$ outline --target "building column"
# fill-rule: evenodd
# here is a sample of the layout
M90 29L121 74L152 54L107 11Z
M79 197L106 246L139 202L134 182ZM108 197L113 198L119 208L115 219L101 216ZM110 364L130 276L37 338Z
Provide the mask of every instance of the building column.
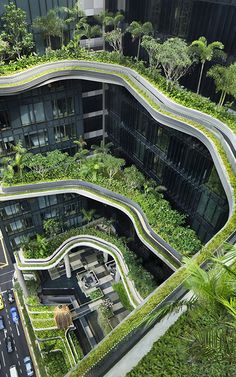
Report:
M67 278L71 278L71 268L69 259L69 255L67 253L64 257L65 268L66 272L66 276Z
M104 262L107 263L108 261L108 255L109 257L108 253L104 252L103 253Z
M14 266L16 274L16 277L19 284L22 290L24 296L26 299L29 295L25 280L24 281L24 277L22 271L20 270L19 269L16 263L15 262Z
M120 273L118 269L117 264L116 266L115 280L115 282L119 282L120 278Z

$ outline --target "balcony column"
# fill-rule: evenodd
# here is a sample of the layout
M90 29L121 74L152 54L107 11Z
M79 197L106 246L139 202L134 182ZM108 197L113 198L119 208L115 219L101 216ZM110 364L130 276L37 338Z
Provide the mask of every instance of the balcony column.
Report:
M67 253L64 257L64 261L66 273L66 277L69 278L71 278L71 268L69 259L69 255Z
M26 299L29 295L29 294L24 277L22 271L18 268L17 264L14 264L15 271L17 280L22 290L24 296Z
M103 253L104 263L107 263L108 261L108 253L104 252Z
M117 264L116 265L116 269L115 278L115 282L119 282L120 278L120 272L119 272Z

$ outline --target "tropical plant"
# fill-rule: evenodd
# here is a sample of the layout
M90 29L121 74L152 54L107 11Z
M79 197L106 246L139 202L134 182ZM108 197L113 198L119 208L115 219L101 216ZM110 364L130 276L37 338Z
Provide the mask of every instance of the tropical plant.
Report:
M74 143L75 144L77 145L77 151L74 156L75 162L76 160L79 164L80 167L82 162L88 155L89 154L89 150L85 148L87 144L83 139L81 135L79 139L80 140L75 140Z
M159 58L159 54L161 47L160 41L156 39L151 36L147 35L144 35L142 39L141 46L145 49L148 54L149 58L149 64L151 68L157 68L160 64Z
M167 81L166 80L167 89L175 83L177 83L180 78L186 74L190 67L192 63L189 53L189 49L185 41L179 38L170 38L162 44L160 49L159 56L160 63L162 67Z
M4 6L4 12L1 18L2 22L2 27L3 31L1 35L2 40L6 42L5 46L6 50L5 51L9 57L9 58L13 58L17 57L19 59L23 53L26 53L32 49L34 45L32 33L29 33L27 29L26 12L19 7L18 9L13 2L8 3L10 4Z
M51 238L50 237L54 236L59 233L61 229L61 225L59 220L51 218L52 219L48 219L44 220L43 225L44 230L47 236L47 237Z
M82 18L78 24L76 26L75 34L78 38L79 35L79 38L84 37L88 40L88 49L92 48L91 47L91 39L93 38L101 35L101 29L99 25L96 25L92 26L87 23L86 22L86 18Z
M124 19L124 15L122 13L118 12L117 13L111 16L111 20L109 20L109 25L112 25L114 29L114 30L118 28L120 29L120 25L121 23Z
M203 72L206 61L210 61L213 59L214 55L217 50L221 50L225 49L223 43L217 41L211 42L213 43L207 44L206 38L202 36L203 37L199 37L199 39L192 42L191 46L195 48L195 51L201 63L201 68L198 82L197 91L197 95L200 91L200 88L202 80Z
M106 26L114 24L113 23L113 14L105 10L106 11L104 11L97 15L95 15L95 18L102 27L103 44L103 48L105 51L105 42Z
M142 24L142 23L137 21L133 21L127 29L127 31L131 33L133 41L136 39L138 39L138 43L137 56L136 55L137 60L139 60L140 50L140 48L143 36L153 34L153 27L151 22L146 22Z
M95 215L96 211L95 209L87 210L83 208L81 210L83 217L84 220L87 224L93 220Z
M235 99L236 97L236 63L233 64L227 67L218 65L214 66L208 70L207 75L208 76L213 78L215 83L216 88L216 92L221 92L220 98L218 103L221 107L223 105L227 94L232 95Z
M130 190L136 189L140 189L143 185L145 181L145 178L143 174L133 165L124 169L124 177L126 181L128 189L132 189Z
M4 60L6 56L9 49L9 44L8 42L4 40L2 35L0 35L0 65L3 64L4 64Z
M12 148L15 153L13 164L13 167L16 167L17 171L19 173L21 180L22 178L22 172L25 165L24 156L26 155L27 151L27 149L23 147L21 140L20 142L19 140L17 144L12 146Z
M120 173L122 166L126 165L125 164L125 160L124 159L116 158L114 156L107 154L105 159L103 160L105 171L107 172L110 183L112 180L119 171Z
M191 297L185 300L175 302L167 305L158 313L151 315L151 321L155 318L173 311L177 311L185 306L203 316L207 312L207 316L213 318L218 327L210 325L206 327L199 333L189 334L189 340L191 344L192 358L196 361L200 361L204 355L212 362L219 361L222 356L227 357L229 362L234 360L236 355L235 350L236 338L234 333L236 316L236 302L235 298L236 288L236 272L235 268L236 256L236 247L231 246L229 250L215 258L211 258L214 263L207 271L202 269L194 260L184 259L188 277L185 283L186 286L192 293Z
M117 28L105 34L105 41L112 47L114 51L118 52L121 54L123 54L123 41L122 43L123 34L121 30L122 29Z
M36 30L37 30L42 34L44 39L46 40L46 44L50 49L52 48L52 44L51 37L60 37L62 40L65 27L65 25L63 21L57 14L56 10L52 9L50 9L47 14L46 16L38 17L33 21L32 27Z
M91 148L92 149L94 154L96 155L97 154L105 154L105 155L109 153L110 153L110 149L112 148L113 144L112 142L105 143L105 142L103 139L100 143L100 145L92 145Z

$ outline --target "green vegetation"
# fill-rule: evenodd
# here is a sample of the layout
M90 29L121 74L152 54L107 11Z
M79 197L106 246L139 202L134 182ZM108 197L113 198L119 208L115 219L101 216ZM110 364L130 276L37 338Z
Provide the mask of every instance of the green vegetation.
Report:
M71 346L75 349L77 357L75 357L73 352L66 339L65 330L58 330L54 318L54 307L40 304L37 296L30 296L24 304L34 335L38 342L42 356L43 356L42 360L49 376L53 376L62 377L77 362L83 357L82 351L78 341Z
M153 180L147 181L141 173L133 166L128 168L122 169L125 163L123 159L117 158L107 153L97 153L96 150L91 158L85 159L81 157L78 164L78 153L75 158L57 150L43 154L21 153L21 167L20 171L14 169L16 157L8 158L3 173L3 182L9 185L54 180L79 179L91 182L125 196L138 203L141 207L154 231L169 243L183 255L193 255L200 249L201 245L194 231L185 225L185 216L172 209L161 193L156 190L156 185ZM44 257L44 251L47 247L42 236L38 235L36 241L31 242L31 248L36 254L40 251ZM86 220L91 221L90 217Z
M94 301L92 300L97 300L103 297L103 293L100 288L99 288L95 290L89 294L91 300Z
M168 312L177 310L185 305L189 308L188 312L154 345L152 349L128 375L130 377L135 376L152 375L165 376L169 375L180 376L205 376L207 370L207 376L231 376L235 367L235 324L236 314L235 309L236 253L236 247L232 247L226 253L213 259L213 264L207 272L201 269L196 263L191 260L186 261L186 267L190 275L186 282L186 287L194 293L191 299L171 304L162 311L160 315Z
M1 40L6 44L2 44L2 48L7 59L20 59L22 55L27 53L33 48L34 44L33 39L33 35L27 31L27 27L26 14L24 10L17 6L12 2L8 3L10 4L4 6L4 12L1 18L1 23L3 28L3 32L1 34Z
M117 282L119 283L113 283L112 286L114 290L115 291L116 291L118 295L121 302L121 303L126 310L131 311L133 310L133 307L131 305L128 297L123 284L122 282Z

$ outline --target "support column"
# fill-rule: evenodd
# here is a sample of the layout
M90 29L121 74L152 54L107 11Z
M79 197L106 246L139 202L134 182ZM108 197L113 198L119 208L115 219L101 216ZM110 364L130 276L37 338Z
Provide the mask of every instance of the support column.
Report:
M120 278L120 273L118 269L117 264L116 266L115 280L115 282L119 282Z
M107 263L108 261L108 253L104 252L103 253L104 262Z
M69 255L67 253L64 257L65 268L66 272L66 276L67 278L71 278L71 268L69 259Z
M16 277L19 284L22 290L24 296L26 299L29 295L28 291L24 278L22 271L20 270L19 269L16 263L15 262L14 266L16 274Z

